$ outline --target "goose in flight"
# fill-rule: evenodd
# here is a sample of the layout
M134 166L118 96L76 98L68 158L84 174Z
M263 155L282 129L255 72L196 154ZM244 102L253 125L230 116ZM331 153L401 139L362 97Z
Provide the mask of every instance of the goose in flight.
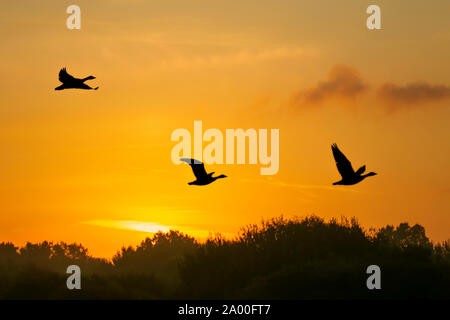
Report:
M361 167L355 172L352 167L351 163L339 149L337 144L333 143L331 147L332 149L333 155L335 159L337 168L339 172L342 177L342 180L333 183L333 185L352 185L356 184L360 182L367 177L377 175L373 172L370 172L364 175L363 174L366 168L365 165Z
M211 176L215 173L214 172L208 173L206 173L203 163L197 160L188 158L181 158L180 161L182 161L190 165L196 178L196 180L188 183L190 185L207 185L211 183L220 178L224 178L228 176L225 175L221 175L214 177Z
M89 86L84 83L86 80L91 80L96 78L93 76L91 76L81 79L76 78L67 73L66 68L64 68L60 70L59 75L59 81L63 83L63 84L55 88L55 90L74 89L90 89L97 90L98 88L99 87L93 88Z

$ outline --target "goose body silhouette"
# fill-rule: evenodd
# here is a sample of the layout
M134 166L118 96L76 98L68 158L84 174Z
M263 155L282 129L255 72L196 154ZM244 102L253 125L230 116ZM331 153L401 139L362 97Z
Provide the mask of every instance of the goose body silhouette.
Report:
M342 177L342 180L333 183L333 185L353 185L358 183L370 176L376 175L376 172L370 172L364 175L363 174L366 168L365 165L361 167L355 172L351 164L351 163L339 149L337 144L333 143L331 147L338 171Z
M60 70L59 75L59 81L63 83L63 84L55 88L55 90L74 89L83 89L90 90L92 89L97 91L98 87L94 88L93 88L89 86L84 83L85 81L95 79L95 77L93 76L89 76L85 78L81 79L76 78L67 73L66 68L64 68Z
M196 178L196 180L188 183L190 185L207 185L213 182L218 179L228 177L225 175L221 175L214 177L212 176L215 172L207 173L202 162L194 159L188 158L181 158L180 161L182 161L190 165Z

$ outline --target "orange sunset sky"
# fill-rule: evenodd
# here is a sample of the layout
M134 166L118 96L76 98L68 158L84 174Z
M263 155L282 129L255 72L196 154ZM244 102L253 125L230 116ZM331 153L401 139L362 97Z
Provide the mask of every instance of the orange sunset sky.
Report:
M123 245L136 245L153 231L174 228L201 238L214 231L232 236L244 225L283 214L287 217L314 214L324 218L355 216L365 228L408 222L422 224L433 241L450 239L450 125L450 2L446 0L358 1L249 0L241 1L181 0L147 1L142 0L44 1L1 1L0 8L0 241L10 241L18 245L45 240L83 243L94 256L110 257ZM171 150L177 144L169 139L174 129L185 128L193 132L194 120L202 120L204 129L262 128L280 130L280 171L274 176L260 176L260 165L207 165L205 169L229 176L205 187L190 186L186 183L195 179L187 164L176 165L171 162ZM329 146L335 141L357 169L362 164L379 174L353 186L331 186L340 178ZM100 87L98 91L65 90L54 92L62 66L77 77L97 76L87 84ZM382 30L367 30L366 9L370 3L381 6ZM75 3L81 7L81 30L68 30L66 7Z

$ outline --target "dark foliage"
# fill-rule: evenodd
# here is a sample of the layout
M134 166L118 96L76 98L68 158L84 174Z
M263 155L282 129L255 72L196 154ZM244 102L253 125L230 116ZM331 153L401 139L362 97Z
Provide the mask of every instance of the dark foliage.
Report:
M434 244L428 239L422 226L403 223L396 227L390 226L368 232L364 231L354 219L332 220L328 222L315 216L299 219L278 218L245 227L234 240L227 240L219 235L201 244L194 239L177 231L159 232L136 247L122 248L110 261L89 256L87 249L79 244L44 242L35 244L27 243L23 248L17 248L11 243L0 243L0 298L5 299L230 299L450 299L450 241ZM68 290L66 286L66 268L74 263L82 269L82 290ZM366 286L366 267L374 264L380 266L382 290L368 290Z

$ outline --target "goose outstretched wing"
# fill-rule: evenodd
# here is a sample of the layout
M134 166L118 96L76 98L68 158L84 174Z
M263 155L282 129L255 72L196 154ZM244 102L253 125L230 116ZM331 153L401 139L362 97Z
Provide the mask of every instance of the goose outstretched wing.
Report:
M199 179L205 178L207 175L206 171L202 162L195 159L187 158L181 158L180 161L182 161L190 165L196 178Z
M363 166L359 168L356 172L356 175L360 175L365 172L366 168L366 167L364 164Z
M70 82L74 80L75 80L75 78L67 73L66 68L64 68L60 70L59 75L59 81L63 83Z
M336 144L332 144L332 149L333 155L335 159L337 168L342 177L342 178L349 177L353 175L354 175L354 170L352 167L351 163L339 149Z

